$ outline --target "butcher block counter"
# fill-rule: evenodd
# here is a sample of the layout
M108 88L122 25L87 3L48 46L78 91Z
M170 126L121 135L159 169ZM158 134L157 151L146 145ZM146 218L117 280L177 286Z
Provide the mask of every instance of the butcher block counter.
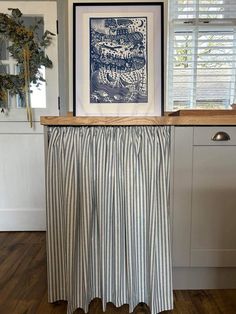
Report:
M173 125L180 126L197 125L201 126L208 125L236 125L236 110L222 110L221 114L217 112L210 115L206 114L198 115L200 114L173 116L151 117L145 116L147 117L94 117L90 116L86 117L73 117L69 116L57 117L51 116L41 117L41 124L51 126L81 126L85 125L110 126L117 126L121 125L125 126L140 125Z

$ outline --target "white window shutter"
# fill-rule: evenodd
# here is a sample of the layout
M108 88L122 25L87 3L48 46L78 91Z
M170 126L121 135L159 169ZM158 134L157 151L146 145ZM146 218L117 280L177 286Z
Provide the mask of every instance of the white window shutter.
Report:
M168 111L191 108L202 109L219 109L230 108L230 105L235 101L236 79L236 0L170 0L169 53L168 93L169 97L166 110Z

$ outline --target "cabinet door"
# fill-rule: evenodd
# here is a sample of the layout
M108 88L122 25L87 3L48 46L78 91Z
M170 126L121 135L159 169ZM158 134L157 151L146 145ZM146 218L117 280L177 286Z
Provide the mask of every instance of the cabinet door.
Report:
M11 98L9 94L10 110L8 115L0 113L0 153L1 157L0 172L0 231L45 230L45 209L44 174L45 168L44 164L43 145L43 129L39 122L41 115L58 115L58 107L57 103L58 93L58 87L57 36L54 36L53 43L49 46L45 52L53 62L53 69L45 69L46 85L41 86L40 90L36 89L32 94L33 99L32 103L33 111L34 128L30 128L26 116L26 110L19 103L16 97ZM48 29L56 34L57 6L56 1L0 1L0 12L5 13L9 13L8 8L19 8L24 15L25 22L31 25L35 17L43 20L41 33ZM14 74L17 69L16 61L8 53L7 49L8 42L0 39L0 72L8 72Z
M191 230L191 266L220 267L225 267L236 266L236 146L232 145L233 141L229 142L215 143L204 145L194 145L193 150L193 168L192 191L192 207ZM236 129L230 128L229 133L235 133ZM205 128L205 135L210 131L210 128ZM234 139L234 134L230 135ZM200 131L204 131L202 127Z
M236 127L175 127L174 136L173 170L172 174L173 182L172 196L173 224L172 232L173 244L173 266L178 267L236 267ZM231 137L230 141L216 142L211 140L212 136L219 131L223 131L228 133Z
M46 80L46 83L41 82L39 87L31 83L31 95L30 95L34 121L40 121L40 116L53 115L58 115L58 98L59 94L58 87L58 61L56 28L57 14L57 5L55 1L0 1L0 12L10 14L9 8L16 8L20 9L23 15L22 18L27 26L32 25L37 21L42 20L42 22L39 26L38 34L41 38L45 30L48 30L55 34L53 37L52 43L46 48L45 53L52 60L53 64L52 69L42 67L40 70L43 76ZM26 110L18 97L12 96L9 93L8 100L10 111L8 115L0 114L0 122L23 122L27 121ZM0 38L0 74L2 73L17 74L18 69L16 60L12 58L7 49L9 43L6 39ZM12 124L8 125L12 128Z

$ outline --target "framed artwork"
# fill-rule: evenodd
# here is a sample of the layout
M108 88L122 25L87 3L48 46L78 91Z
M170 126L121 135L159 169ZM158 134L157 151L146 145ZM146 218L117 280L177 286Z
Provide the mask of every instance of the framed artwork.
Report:
M74 46L73 67L73 112L74 116L161 116L163 112L164 93L163 64L164 55L163 50L163 3L147 2L139 3L74 3L73 12L73 42Z

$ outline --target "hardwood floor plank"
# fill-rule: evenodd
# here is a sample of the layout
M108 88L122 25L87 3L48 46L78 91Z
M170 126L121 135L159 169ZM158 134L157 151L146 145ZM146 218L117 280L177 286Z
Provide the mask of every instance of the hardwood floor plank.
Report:
M223 313L236 313L236 297L235 290L210 290L206 292L209 294L207 295L213 299L219 310Z
M46 239L45 232L0 232L0 314L66 314L67 302L58 302L54 304L49 304L47 300L46 254ZM199 290L189 291L174 291L175 310L171 311L166 311L162 314L236 314L236 290ZM129 308L127 304L117 309L112 303L108 303L105 314L129 314ZM88 314L104 314L102 310L102 302L98 299L94 299L90 304ZM149 308L144 304L138 304L133 313L134 314L150 314ZM83 310L77 309L75 314L84 314Z

